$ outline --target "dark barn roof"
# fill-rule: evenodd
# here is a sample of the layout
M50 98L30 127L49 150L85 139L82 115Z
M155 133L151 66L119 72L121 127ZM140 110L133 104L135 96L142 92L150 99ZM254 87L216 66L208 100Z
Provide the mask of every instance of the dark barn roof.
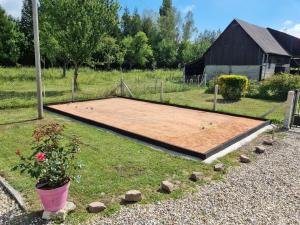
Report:
M289 56L289 54L277 41L272 35L267 28L260 27L246 22L238 19L234 19L245 31L260 47L265 53L269 54L273 54Z
M280 44L292 57L299 58L300 56L300 39L291 35L287 34L283 32L279 31L269 28L267 28L269 31Z

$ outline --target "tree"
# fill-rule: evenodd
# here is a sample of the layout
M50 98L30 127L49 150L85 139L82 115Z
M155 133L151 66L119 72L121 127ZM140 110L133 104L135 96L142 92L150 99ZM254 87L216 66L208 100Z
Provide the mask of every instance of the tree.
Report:
M142 30L147 36L152 47L152 48L156 48L155 47L159 41L159 31L157 22L156 22L158 18L156 14L152 11L145 11L142 18Z
M125 7L124 12L121 18L121 30L124 36L125 37L129 35L131 35L131 23L132 25L131 20L131 18L130 13L128 7Z
M34 65L34 59L35 61L34 52L34 40L33 29L32 8L32 0L23 0L23 4L21 14L20 26L20 30L24 35L24 41L21 47L21 63L27 65Z
M3 10L0 5L0 64L5 65L16 65L17 62L20 56L20 44L23 40L24 38L23 34L19 31L18 27L17 22L12 19L11 17L7 16L4 10Z
M158 64L159 67L168 68L174 68L176 63L177 55L177 46L175 42L171 40L169 40L165 39L158 43L157 52L157 56L156 56Z
M191 38L193 34L196 30L194 23L193 15L192 11L188 11L188 12L185 17L185 23L184 23L182 28L183 32L183 36L182 38L184 42L185 42L191 39Z
M206 51L213 43L218 37L220 35L221 31L219 30L215 31L215 30L210 31L208 30L203 31L205 32L200 33L194 42L194 52L196 55L196 57L199 57L203 55Z
M173 7L172 4L172 0L163 0L162 6L160 8L159 12L160 16L168 16L169 12L170 11L171 11Z
M82 1L74 0L43 0L43 4L41 5L43 12L42 16L49 23L51 31L50 32L60 45L64 53L73 65L74 67L74 78L75 90L78 90L78 70L83 63L89 63L92 55L97 49L103 38L117 22L116 17L119 7L118 3L114 0L91 0L87 1L81 0Z
M137 9L135 9L132 17L131 24L132 22L131 29L132 27L131 34L129 34L133 36L135 35L139 32L142 31L142 23L141 18L139 14Z
M106 69L110 70L112 64L117 64L115 65L121 66L124 62L124 51L120 45L118 45L117 40L114 38L110 36L106 36L106 38L105 36L100 44L99 44L97 52L93 55L93 61L95 61L95 64L102 65L100 66L105 66Z
M143 32L138 32L133 38L129 36L127 37L123 40L123 44L126 50L125 51L125 62L128 63L130 70L134 66L136 66L140 68L144 68L146 65L151 63L153 59L153 52L151 47L148 43L148 39L145 33Z

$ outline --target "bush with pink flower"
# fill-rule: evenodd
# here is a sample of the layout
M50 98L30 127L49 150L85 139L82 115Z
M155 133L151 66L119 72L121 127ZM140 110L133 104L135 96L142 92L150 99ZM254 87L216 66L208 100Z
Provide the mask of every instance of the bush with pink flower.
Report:
M80 164L77 160L76 156L80 149L79 146L79 139L73 136L69 141L65 141L63 135L64 127L56 123L51 123L49 124L40 126L34 130L33 135L34 141L32 147L33 152L30 156L26 157L18 149L16 152L21 162L12 169L15 170L19 169L21 173L27 172L31 177L37 180L37 188L44 189L52 189L60 187L67 183L73 179L79 181L80 176L76 174L77 170L81 168Z

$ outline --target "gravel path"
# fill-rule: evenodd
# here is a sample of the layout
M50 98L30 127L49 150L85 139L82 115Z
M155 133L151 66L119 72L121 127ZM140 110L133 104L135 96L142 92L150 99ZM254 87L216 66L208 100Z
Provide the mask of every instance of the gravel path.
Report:
M155 204L147 205L136 205L132 207L125 207L116 215L110 218L99 218L88 224L152 224L210 224L214 225L219 224L243 224L263 225L270 224L275 225L300 224L300 129L295 132L290 131L283 142L272 147L269 147L265 154L258 156L258 160L250 164L244 165L230 171L223 182L219 182L204 186L197 193L191 194L184 198L179 200L171 200Z
M16 201L12 200L10 196L6 193L1 185L0 186L0 223L1 225L12 224L16 217L22 216L23 212L15 202Z
M300 130L295 131L290 131L282 143L269 148L265 154L258 156L258 160L252 163L243 165L239 168L231 170L223 181L200 187L197 193L189 194L185 198L178 200L171 200L149 205L135 205L131 207L123 207L119 213L109 218L104 218L100 217L88 224L123 224L137 225L147 224L151 225L158 224L210 224L214 225L219 224L240 224L244 225L248 224L259 225L264 224L281 225L291 224L296 225L300 225ZM28 221L26 216L0 186L0 225L13 224L43 224L40 219L33 221Z

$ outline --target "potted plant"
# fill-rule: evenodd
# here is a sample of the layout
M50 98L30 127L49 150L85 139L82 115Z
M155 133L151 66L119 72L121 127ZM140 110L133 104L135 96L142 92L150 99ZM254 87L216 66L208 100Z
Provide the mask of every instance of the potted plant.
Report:
M40 126L34 130L33 135L34 141L32 147L33 153L28 157L26 157L21 154L20 150L15 151L19 157L21 162L12 169L15 170L20 170L21 174L26 172L33 178L37 180L36 189L42 203L44 210L52 212L55 212L65 207L67 201L69 188L71 179L79 182L80 176L75 174L77 170L81 168L81 166L77 160L75 155L80 151L78 138L72 137L69 141L65 141L63 135L64 127L56 123L52 123Z

